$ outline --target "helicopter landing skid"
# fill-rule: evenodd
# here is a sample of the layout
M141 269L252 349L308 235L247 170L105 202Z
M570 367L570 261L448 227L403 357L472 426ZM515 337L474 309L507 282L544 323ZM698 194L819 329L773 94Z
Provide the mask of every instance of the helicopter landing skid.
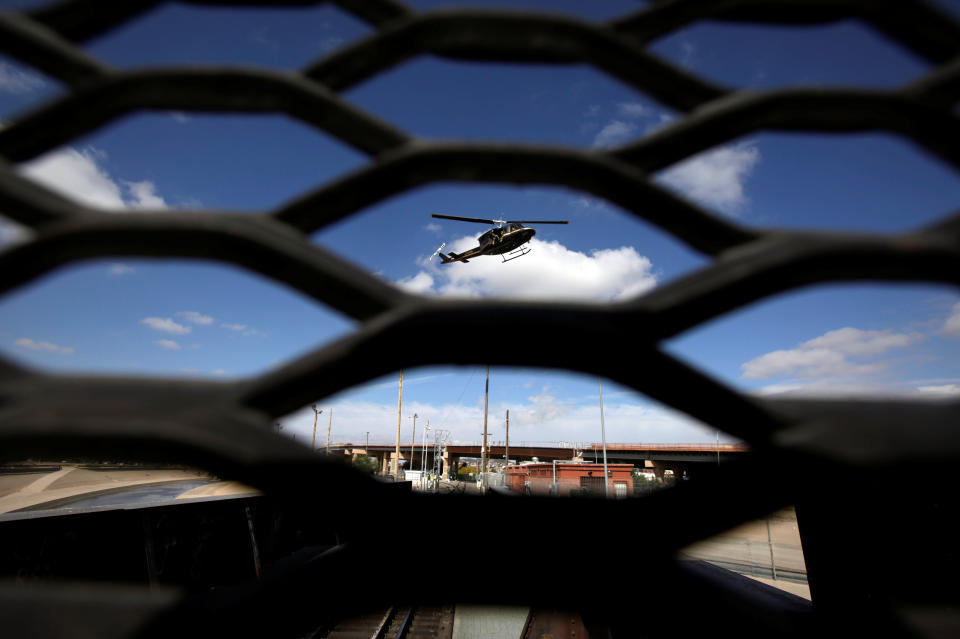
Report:
M507 254L510 258L502 254L502 263L508 262L523 256L531 252L532 248L521 247Z

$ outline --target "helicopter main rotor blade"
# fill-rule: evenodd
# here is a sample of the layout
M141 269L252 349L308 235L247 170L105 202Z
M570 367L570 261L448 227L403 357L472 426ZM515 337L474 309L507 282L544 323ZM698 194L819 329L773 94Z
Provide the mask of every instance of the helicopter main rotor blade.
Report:
M505 223L518 223L541 224L569 224L569 221L558 221L536 220L505 220Z
M497 223L497 220L454 216L449 215L437 214L431 214L431 217L435 218L439 218L460 221L481 223L491 225Z

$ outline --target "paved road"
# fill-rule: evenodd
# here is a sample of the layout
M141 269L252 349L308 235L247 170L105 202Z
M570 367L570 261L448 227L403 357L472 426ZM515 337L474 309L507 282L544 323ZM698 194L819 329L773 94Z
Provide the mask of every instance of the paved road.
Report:
M58 502L55 508L67 512L73 509L82 509L100 507L128 508L176 500L183 493L198 487L207 485L214 482L207 480L193 480L155 485L135 486L92 496L81 496ZM47 505L41 504L25 510L35 511L48 509Z
M61 511L86 508L114 508L133 507L180 499L235 496L255 494L254 490L238 482L220 481L202 472L187 469L95 468L64 464L61 469L53 472L0 475L0 519L16 517L15 512L56 510Z

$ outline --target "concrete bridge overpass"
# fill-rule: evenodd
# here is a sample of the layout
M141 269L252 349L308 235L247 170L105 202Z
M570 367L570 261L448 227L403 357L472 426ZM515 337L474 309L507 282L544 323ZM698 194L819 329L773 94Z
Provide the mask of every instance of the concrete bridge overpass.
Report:
M701 464L730 462L750 451L745 444L712 443L614 443L607 443L607 458L609 463L630 463L638 467L652 469L657 476L663 478L664 471L671 470L678 478L685 472L691 476ZM555 460L602 461L602 446L598 443L574 445L565 443L557 445L546 444L509 446L510 463L529 461L551 462ZM330 446L330 454L354 457L364 455L377 458L381 474L391 473L396 450L395 444L371 443L368 448L365 444L337 443ZM447 477L451 468L461 465L463 459L478 459L482 456L480 443L461 444L451 443L443 448L443 477ZM428 445L425 456L422 446L414 445L411 464L411 445L400 445L400 458L406 469L421 469L424 457L426 469L432 469L434 464L434 449ZM508 449L501 444L487 446L490 462L502 464Z

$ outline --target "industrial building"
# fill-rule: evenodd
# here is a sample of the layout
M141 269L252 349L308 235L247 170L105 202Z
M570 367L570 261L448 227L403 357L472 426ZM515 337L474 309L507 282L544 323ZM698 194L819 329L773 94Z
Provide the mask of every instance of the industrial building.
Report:
M531 463L509 466L505 470L507 487L520 494L576 496L604 496L604 463L554 462L552 463ZM608 464L607 490L610 496L625 497L633 494L632 464Z

